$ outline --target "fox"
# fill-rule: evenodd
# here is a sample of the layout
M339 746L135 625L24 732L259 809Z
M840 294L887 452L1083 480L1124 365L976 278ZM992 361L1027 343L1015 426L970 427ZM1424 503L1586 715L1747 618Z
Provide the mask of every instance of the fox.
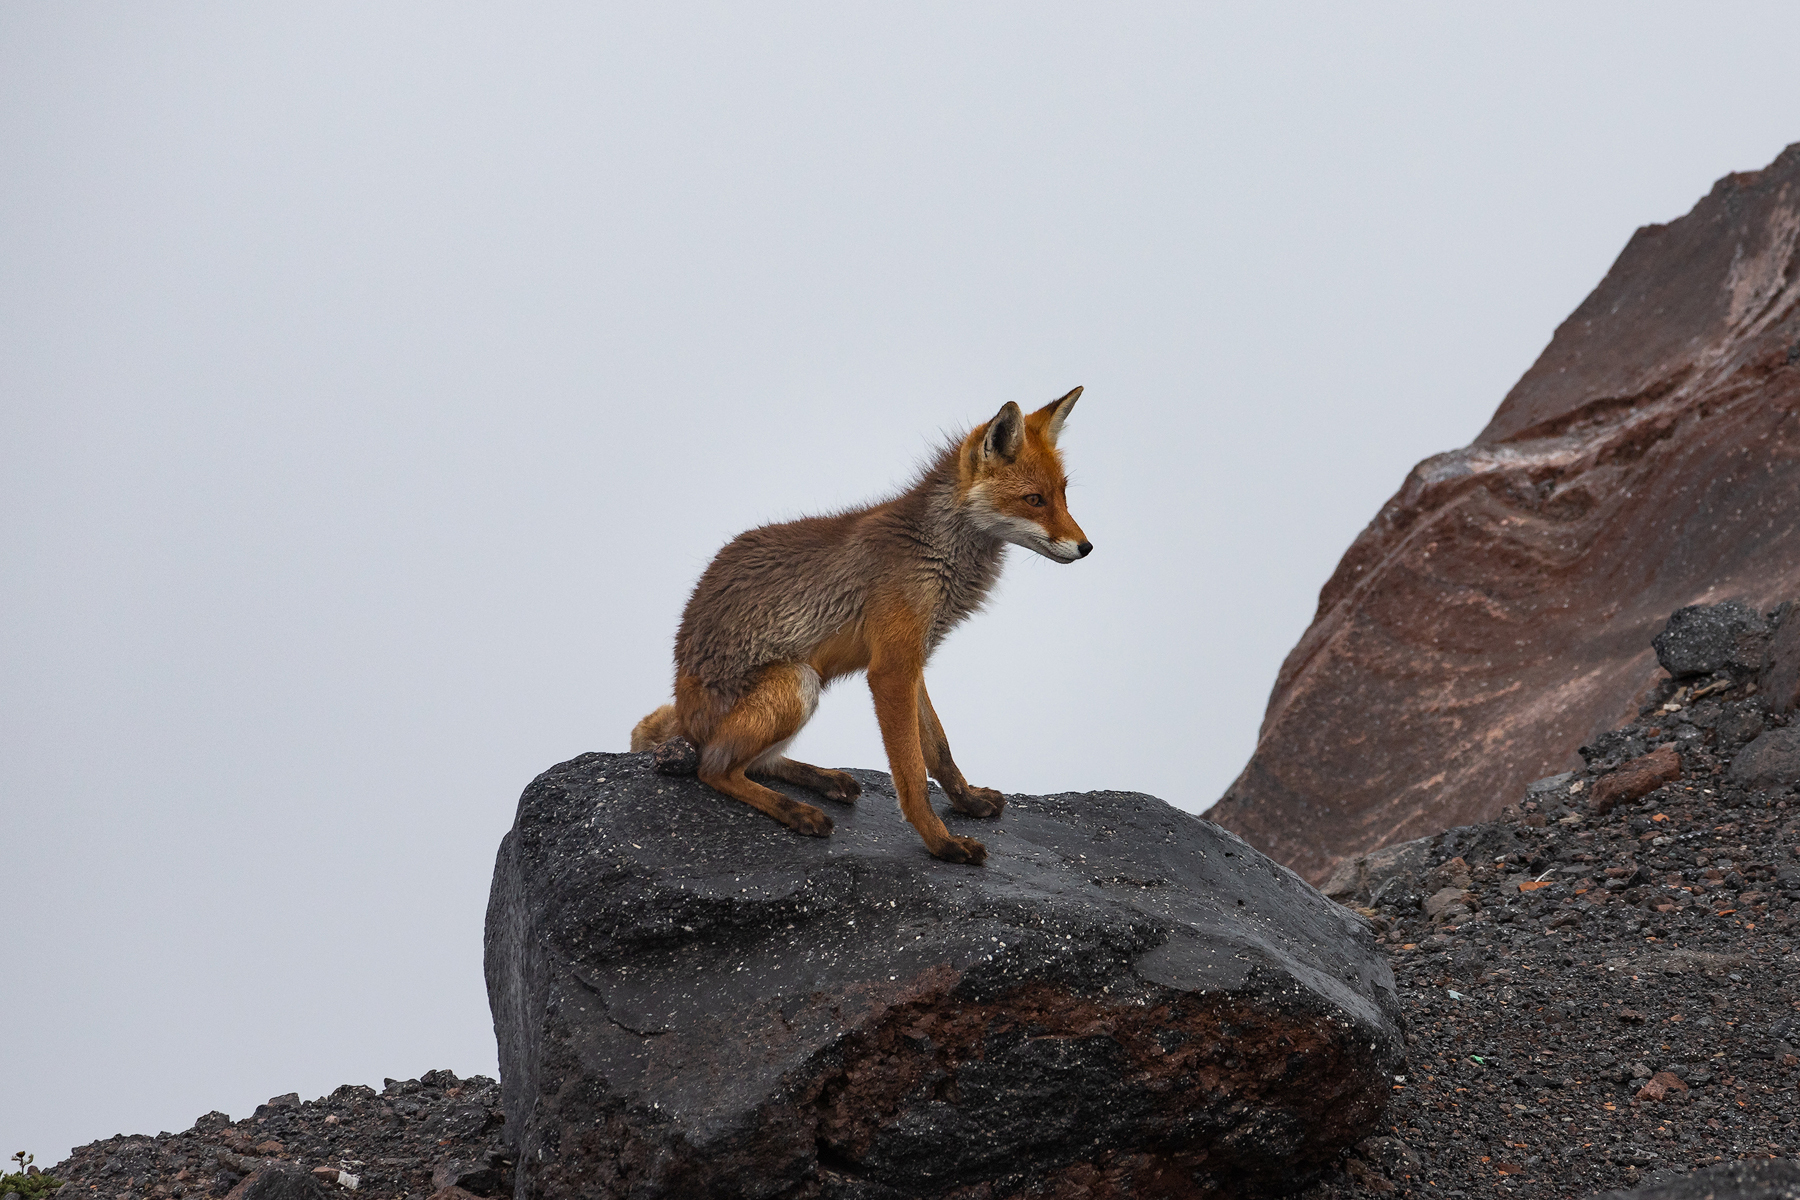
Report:
M699 780L804 835L829 836L834 824L826 813L755 781L759 778L787 782L834 801L854 804L861 787L851 775L786 758L786 749L814 714L822 689L843 676L865 671L901 812L936 858L980 866L988 854L982 841L951 834L928 801L927 774L937 781L958 813L993 818L1005 808L1002 792L969 784L958 768L925 686L924 666L950 630L980 608L997 580L1009 543L1065 565L1087 557L1094 547L1069 512L1058 439L1083 389L1079 387L1029 415L1009 400L992 419L945 445L907 490L888 499L840 512L754 528L729 541L703 572L685 607L675 640L675 698L641 720L630 736L632 751L648 750L679 734L697 748Z

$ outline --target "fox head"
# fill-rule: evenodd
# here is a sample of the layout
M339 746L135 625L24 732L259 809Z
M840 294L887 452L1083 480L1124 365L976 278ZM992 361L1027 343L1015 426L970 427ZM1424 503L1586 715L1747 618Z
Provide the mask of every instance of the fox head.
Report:
M1070 563L1091 553L1092 546L1068 511L1065 495L1067 480L1057 448L1058 435L1083 389L1079 387L1029 416L1009 400L992 420L972 431L965 440L960 463L962 503L976 522L990 535L1036 552L1059 563Z

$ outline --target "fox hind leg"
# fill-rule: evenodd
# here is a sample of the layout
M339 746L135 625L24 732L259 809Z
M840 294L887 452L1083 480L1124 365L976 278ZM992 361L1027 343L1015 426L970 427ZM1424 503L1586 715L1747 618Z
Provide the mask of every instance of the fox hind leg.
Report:
M861 786L852 776L842 771L818 767L781 756L767 754L748 770L749 775L778 779L817 792L828 799L852 803L860 796Z
M818 767L785 757L785 752L791 741L791 737L768 748L745 771L752 777L773 778L815 791L829 799L853 803L861 791L860 784L845 772ZM815 712L821 685L817 671L808 664L796 667L796 680L805 709L802 726Z
M776 763L790 763L779 754L811 716L817 701L819 686L817 673L805 665L778 663L766 667L747 691L726 712L711 722L700 747L699 779L716 790L744 802L796 831L813 836L829 836L834 824L822 810L795 801L746 777L749 770L780 778L788 778L768 769Z

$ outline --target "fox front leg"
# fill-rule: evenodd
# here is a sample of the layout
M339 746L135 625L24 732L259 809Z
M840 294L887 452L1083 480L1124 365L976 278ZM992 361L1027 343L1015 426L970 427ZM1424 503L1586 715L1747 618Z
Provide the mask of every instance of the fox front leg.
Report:
M974 839L950 834L929 802L926 780L927 773L918 700L923 681L923 632L904 604L883 605L868 623L873 635L867 676L900 807L934 856L950 862L979 865L986 859L986 846Z
M957 812L976 817L997 817L1004 808L1005 800L998 790L970 785L954 763L945 733L922 680L918 690L918 714L923 756L931 775L941 785Z

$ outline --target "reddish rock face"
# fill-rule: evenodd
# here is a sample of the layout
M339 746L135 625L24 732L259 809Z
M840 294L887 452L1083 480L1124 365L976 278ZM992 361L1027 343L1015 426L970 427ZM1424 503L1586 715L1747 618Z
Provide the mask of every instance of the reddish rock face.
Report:
M1317 882L1343 857L1496 815L1534 779L1578 766L1577 747L1636 713L1641 697L1661 674L1650 642L1676 608L1739 597L1763 611L1800 594L1800 143L1759 172L1727 176L1683 219L1638 230L1600 285L1561 327L1473 444L1421 462L1348 551L1322 592L1316 619L1281 668L1252 760L1209 816Z
M1675 746L1666 744L1637 758L1599 779L1594 786L1591 811L1602 817L1619 804L1634 802L1662 785L1681 779L1682 767Z

